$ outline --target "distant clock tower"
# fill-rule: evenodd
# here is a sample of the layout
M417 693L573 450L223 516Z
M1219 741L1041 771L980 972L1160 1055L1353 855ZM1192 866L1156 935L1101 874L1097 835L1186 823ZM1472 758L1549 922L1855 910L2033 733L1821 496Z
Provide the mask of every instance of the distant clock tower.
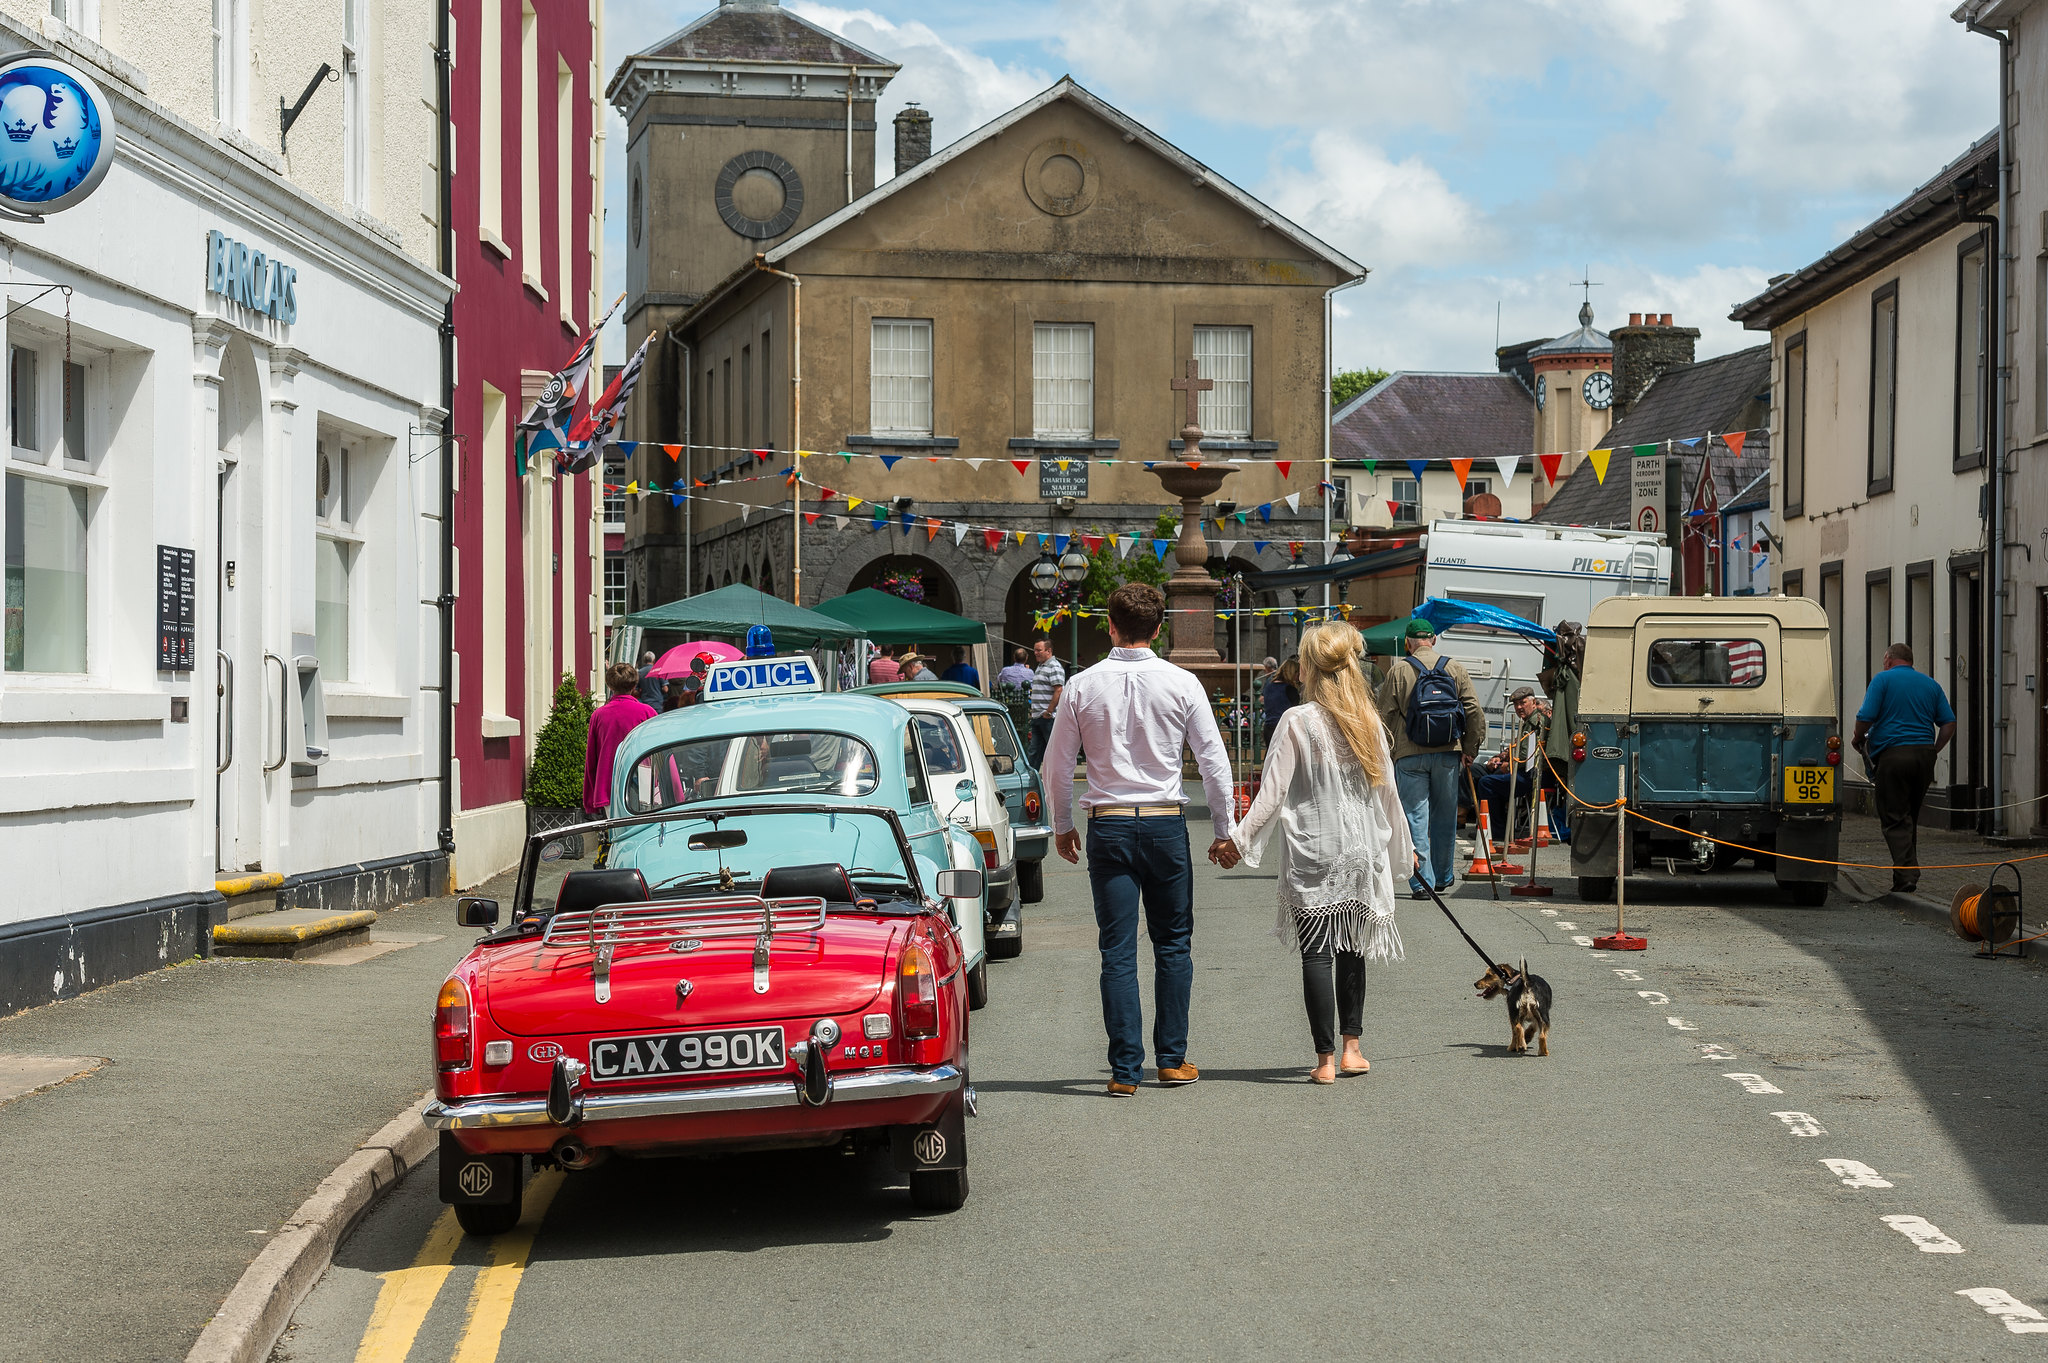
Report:
M1590 449L1598 446L1612 424L1614 344L1606 333L1593 328L1593 310L1587 301L1578 312L1579 329L1534 348L1527 357L1533 371L1537 407L1533 454L1566 452L1557 474L1560 485ZM1540 465L1535 471L1537 504L1549 501L1557 486L1545 483Z

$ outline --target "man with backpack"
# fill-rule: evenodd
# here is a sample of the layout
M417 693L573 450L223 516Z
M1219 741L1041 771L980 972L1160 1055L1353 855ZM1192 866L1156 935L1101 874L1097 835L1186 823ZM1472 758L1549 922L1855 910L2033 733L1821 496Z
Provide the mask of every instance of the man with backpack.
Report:
M1435 627L1425 619L1414 619L1406 631L1407 660L1391 668L1378 696L1380 710L1392 736L1396 782L1419 860L1409 879L1412 898L1426 899L1429 885L1443 891L1455 883L1457 793L1462 770L1474 759L1486 734L1486 718L1464 666L1435 652Z

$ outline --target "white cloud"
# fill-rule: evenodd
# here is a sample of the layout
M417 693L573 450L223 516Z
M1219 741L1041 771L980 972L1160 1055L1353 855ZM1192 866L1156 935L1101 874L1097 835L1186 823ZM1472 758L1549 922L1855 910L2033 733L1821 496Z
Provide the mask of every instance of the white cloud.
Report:
M1471 257L1487 236L1472 205L1452 190L1441 175L1417 156L1394 162L1382 150L1340 130L1315 133L1309 145L1309 168L1282 167L1270 178L1261 195L1284 214L1374 269L1417 263L1446 264Z

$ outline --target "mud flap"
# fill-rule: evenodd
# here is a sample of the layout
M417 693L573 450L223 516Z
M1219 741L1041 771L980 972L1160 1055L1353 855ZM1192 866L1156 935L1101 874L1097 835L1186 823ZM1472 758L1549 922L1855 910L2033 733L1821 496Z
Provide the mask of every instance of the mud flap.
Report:
M1577 811L1571 826L1572 838L1570 845L1572 873L1576 876L1591 878L1614 877L1617 855L1614 814ZM1635 836L1631 834L1632 853Z
M1837 820L1805 818L1781 820L1776 831L1775 849L1780 855L1774 866L1774 874L1779 883L1835 883L1836 866L1821 863L1833 862L1838 858L1840 824ZM1812 861L1791 860L1795 857L1812 858Z
M902 1173L962 1169L966 1167L965 1114L964 1098L957 1096L945 1108L936 1123L919 1126L899 1126L890 1128L891 1149L895 1167Z
M523 1157L517 1153L475 1154L464 1150L454 1139L452 1133L444 1131L439 1136L439 1195L444 1204L499 1205L511 1202L519 1195Z

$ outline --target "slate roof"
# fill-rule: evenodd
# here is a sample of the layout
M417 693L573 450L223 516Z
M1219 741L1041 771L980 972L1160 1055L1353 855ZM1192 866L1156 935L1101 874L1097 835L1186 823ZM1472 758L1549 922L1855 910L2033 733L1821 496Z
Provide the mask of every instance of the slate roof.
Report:
M1715 484L1722 506L1770 468L1770 443L1766 432L1771 368L1771 347L1762 345L1662 373L1625 416L1612 427L1601 443L1615 450L1605 482L1600 482L1590 461L1583 461L1536 517L1540 522L1625 529L1630 515L1630 495L1623 463L1631 446L1694 438L1738 430L1749 431L1740 455L1733 458L1717 443L1713 453ZM1677 449L1683 470L1682 486L1688 499L1698 480L1701 453ZM1757 499L1761 486L1746 493L1744 502Z
M1615 347L1608 334L1593 327L1593 311L1589 304L1583 304L1578 314L1579 328L1573 332L1533 347L1528 353L1531 358L1551 354L1611 353Z
M1401 372L1384 379L1340 409L1332 420L1332 457L1336 460L1393 460L1430 457L1469 457L1487 459L1528 452L1534 436L1534 400L1512 374Z
M858 46L768 0L741 0L737 3L723 3L679 31L635 55L658 60L693 61L798 62L840 66L882 66L896 69L896 63Z

